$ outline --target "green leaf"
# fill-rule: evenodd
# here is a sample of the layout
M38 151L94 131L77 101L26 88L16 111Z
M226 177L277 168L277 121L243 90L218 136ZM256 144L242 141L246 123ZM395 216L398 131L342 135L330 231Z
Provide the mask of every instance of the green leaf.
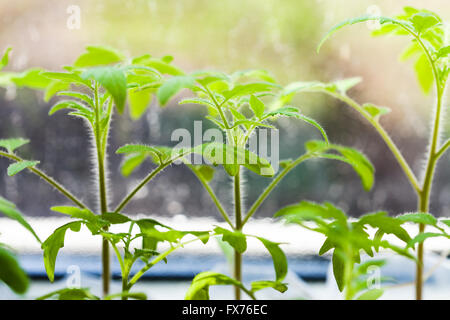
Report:
M104 88L110 93L113 98L119 113L123 113L125 107L125 103L127 95L127 83L125 75L122 69L114 67L95 67L87 70L83 72L82 77L84 79L91 79L96 81Z
M13 203L7 200L0 196L0 212L19 223L25 228L36 238L39 243L41 243L41 241L33 229L25 219L22 214L16 207Z
M73 97L79 99L83 101L90 107L93 109L95 108L95 104L93 98L92 99L89 95L78 92L68 91L62 91L64 92L60 92L56 95L61 96L68 96Z
M21 160L23 161L16 162L9 165L7 171L8 176L13 176L22 171L25 169L33 167L40 163L37 161Z
M0 147L4 148L5 149L11 154L18 148L30 142L28 139L18 138L14 138L10 139L0 139Z
M140 118L144 114L148 107L152 99L152 90L146 89L148 90L141 90L131 89L128 93L129 104L130 108L130 115L132 119L136 120Z
M158 99L161 105L166 105L168 101L182 89L192 89L195 83L195 79L190 76L176 76L171 78L164 82L162 86L158 88L157 95Z
M75 101L69 100L62 100L64 101L60 101L57 103L50 109L49 114L50 116L57 112L61 110L68 109L75 110L84 115L85 115L86 118L91 119L93 115L93 111L85 106Z
M186 293L185 300L210 300L209 291L209 287L215 285L232 285L236 286L240 288L247 293L250 297L254 299L253 294L244 287L242 283L225 275L213 272L202 272L197 275L193 280L190 287Z
M319 250L319 255L323 255L324 254L333 248L334 248L334 246L333 241L332 243L328 237L324 242Z
M256 117L259 119L263 116L265 108L265 106L263 102L253 95L251 95L249 104Z
M293 205L288 206L278 211L275 215L275 217L283 217L287 222L292 223L302 223L311 220L316 221L326 219L330 220L334 219L346 225L347 218L344 212L334 206L330 203L326 202L323 205L312 202L306 201L301 201L300 203Z
M450 45L440 48L436 54L436 57L437 59L444 58L450 55Z
M410 248L414 247L415 245L415 244L424 242L427 239L435 237L439 237L443 236L443 234L437 233L432 233L426 232L428 233L420 233L415 237L408 242L407 247Z
M1 264L0 273L0 281L4 282L11 290L18 294L24 294L27 290L29 286L29 279L26 273L20 266L15 256L10 252L4 248L0 246L0 266Z
M286 284L280 282L274 281L255 281L251 283L252 288L251 292L256 292L263 289L268 288L272 288L282 293L284 293L288 288Z
M90 289L88 288L62 288L64 289L57 290L37 298L35 299L38 300L45 300L49 299L64 300L100 300L100 298L90 293Z
M344 254L340 249L336 248L333 253L332 260L333 272L339 291L343 292L345 285L345 263Z
M145 160L147 156L143 153L138 153L136 154L131 154L124 158L124 159L121 165L120 169L123 176L127 177L133 173Z
M128 298L138 300L147 300L147 295L144 293L138 293L124 292L120 292L122 293L112 294L105 297L104 296L104 300L112 300L116 298Z
M132 60L132 64L142 65L156 69L156 70L162 74L166 74L176 76L183 75L185 74L182 70L175 66L171 64L169 60L163 58L161 59L153 58L149 55L146 55L139 57Z
M363 109L369 113L371 117L378 121L380 117L391 112L391 111L389 108L385 107L380 107L373 104L364 104L363 107Z
M114 63L122 62L125 58L122 53L112 48L107 47L103 46L88 46L85 53L81 54L77 59L74 64L75 67L90 67L102 65L108 65Z
M350 164L360 177L365 190L368 191L372 188L374 181L374 175L375 169L366 156L357 150L351 148L333 144L327 144L323 141L310 141L305 144L306 151L315 154L317 157L338 160ZM341 155L328 153L330 151L334 151Z
M241 84L237 84L233 89L222 92L225 100L230 100L228 99L236 98L248 95L253 95L259 93L270 92L274 89L279 89L282 87L277 84L272 83L268 82L254 82L256 83Z
M103 213L100 218L112 224L121 224L126 223L131 221L131 219L124 215L119 213L111 212L106 212L108 213Z
M258 240L260 240L269 252L272 258L276 276L276 283L283 281L287 274L288 270L288 264L286 256L280 248L278 243L275 243L261 237L257 237Z
M241 253L241 254L245 252L247 248L247 244L246 237L242 232L238 231L231 231L220 227L216 227L213 231L217 234L221 234L222 236L222 240L230 244L237 252Z
M82 79L80 75L76 73L60 72L42 72L41 75L47 78L52 80L56 80L60 83L68 84L83 85L90 87L90 82L86 80Z
M427 30L436 25L440 22L438 18L433 14L429 12L419 12L415 14L409 19L411 21L414 28L418 34L423 33Z
M435 226L438 222L436 218L432 215L428 213L408 213L397 217L398 220L406 222L411 222L418 223Z
M60 249L64 247L64 242L66 231L70 229L75 232L79 232L81 228L81 221L74 221L76 222L71 222L62 226L57 229L46 239L42 245L44 262L45 268L49 279L52 283L54 280L54 275L56 259L58 253Z
M387 234L393 234L401 240L407 243L411 240L409 235L406 230L401 227L401 225L404 222L395 218L389 217L386 212L378 212L376 213L368 214L361 217L358 223L361 225L367 224L373 227L381 230Z
M34 68L15 75L11 77L11 81L13 81L16 86L28 87L34 89L45 89L51 84L52 80L42 75L42 69Z
M55 206L50 208L52 209L50 210L60 213L71 216L73 218L84 220L91 222L99 220L98 219L98 217L88 209L83 209L78 207L68 206Z
M450 226L450 219L448 220L440 220L440 222L441 222L448 226L449 228Z
M195 165L197 166L192 166L195 171L207 182L209 182L213 179L215 171L211 166L203 165Z
M53 96L59 92L62 91L68 90L70 87L70 83L54 80L49 84L45 90L44 99L45 103L46 102L50 101Z
M203 243L207 243L209 239L209 232L203 231L181 231L173 229L168 226L162 224L155 220L151 219L141 219L134 222L139 226L139 227L143 236L143 249L156 250L157 243L166 241L170 243L177 243L185 236L189 234L199 238ZM165 231L160 230L165 228Z
M197 104L204 105L208 107L212 107L215 108L215 105L210 101L206 99L198 98L186 98L188 99L184 99L179 102L180 105L187 104Z
M380 298L384 292L384 290L380 289L371 289L361 294L361 295L356 298L356 300L376 300Z
M427 57L424 53L418 59L415 64L414 68L419 81L419 83L424 93L429 93L431 89L434 82L434 78L432 69Z
M0 60L0 71L5 67L8 65L9 61L9 55L12 49L11 47L8 47L5 51L1 59Z
M333 27L322 39L319 44L317 48L317 52L319 52L324 43L335 33L344 27L347 26L363 22L377 20L381 25L386 24L392 24L407 28L411 26L408 23L408 22L380 16L380 17L371 16L365 15L367 16L363 16L346 20Z

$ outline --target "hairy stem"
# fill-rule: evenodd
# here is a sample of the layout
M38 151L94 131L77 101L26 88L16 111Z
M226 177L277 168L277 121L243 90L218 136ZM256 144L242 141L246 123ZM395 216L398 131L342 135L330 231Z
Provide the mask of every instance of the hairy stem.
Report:
M100 108L102 107L99 103L98 95L99 91L98 83L95 83L94 93L95 113L95 127L94 132L96 145L98 168L98 177L99 191L100 207L101 215L108 212L107 196L106 173L105 163L106 145L102 145L102 133L100 123ZM110 251L108 239L104 238L102 240L102 281L103 295L106 296L109 294L110 284Z
M85 209L89 208L80 200L66 189L64 186L54 180L54 179L35 167L29 167L27 169L41 178L56 189L63 195L79 207ZM13 154L11 154L0 151L0 156L4 157L17 162L23 161L23 159Z
M362 106L348 96L337 93L331 93L327 91L323 91L344 102L360 113L376 130L382 138L394 156L404 172L410 183L418 195L421 189L416 176L412 170L399 149L379 122L372 117Z
M120 212L133 198L142 188L160 172L169 165L172 164L169 162L162 165L161 165L151 172L133 189L119 204L114 211L115 212Z
M309 158L314 156L311 154L304 154L291 163L274 179L271 182L250 208L242 222L242 226L246 224L251 217L257 210L272 191L285 176L293 169L298 165Z
M242 215L241 210L242 212L241 195L240 183L241 177L241 170L238 168L238 172L234 178L234 192L235 214L235 228L237 231L241 231L243 226L242 223ZM242 254L235 250L234 251L234 277L236 281L242 282ZM241 289L237 286L235 286L235 300L241 300Z
M230 226L230 227L234 229L235 227L231 221L231 220L228 214L223 207L218 198L207 181L204 178L201 174L197 173L197 172L193 166L188 164L187 166L188 166L199 180L210 196L219 211L224 219Z

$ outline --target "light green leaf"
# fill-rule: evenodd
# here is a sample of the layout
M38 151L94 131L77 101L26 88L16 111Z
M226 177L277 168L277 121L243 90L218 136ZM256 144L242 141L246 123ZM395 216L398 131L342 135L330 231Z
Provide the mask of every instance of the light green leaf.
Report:
M34 68L15 75L11 77L11 81L13 81L16 86L23 87L28 87L34 89L45 89L51 84L52 80L42 75L42 69Z
M282 293L284 293L288 288L286 284L284 283L279 282L275 281L266 281L262 280L264 281L256 281L252 282L251 287L252 285L252 292L256 292L263 289L268 288L272 288Z
M85 115L86 118L91 119L94 115L92 110L82 104L79 103L75 101L69 100L58 101L50 110L49 113L50 116L61 110L68 109L74 110L77 111L82 114Z
M190 76L176 76L171 78L164 82L162 86L158 88L157 95L159 101L162 105L166 105L168 101L182 89L192 89L195 83L195 79Z
M115 49L103 46L88 46L85 53L81 54L77 59L74 64L75 67L90 67L102 65L108 65L113 63L117 63L122 61L125 59L124 55Z
M54 80L67 84L84 85L88 87L90 87L90 85L89 81L85 80L82 79L80 75L76 73L62 72L42 72L41 75L49 79Z
M143 153L137 153L135 154L131 154L126 156L123 161L120 167L121 173L123 176L127 177L133 173L145 160L147 156Z
M422 243L427 239L435 237L439 237L443 236L443 234L437 233L431 233L428 232L424 233L420 233L415 237L408 242L407 247L410 248L414 247L416 243Z
M374 20L379 21L380 25L387 24L391 24L398 25L402 27L408 28L411 26L408 22L380 16L379 17L366 15L367 16L363 16L351 19L346 20L340 23L331 29L322 39L319 44L317 48L317 52L319 52L324 43L335 33L344 27L347 26L363 22Z
M152 99L152 95L153 91L148 89L142 90L131 89L128 93L129 104L130 108L130 115L132 119L136 120L140 118L144 114L148 107Z
M222 236L222 240L230 244L237 252L241 253L241 254L245 252L247 248L247 244L246 237L242 232L238 231L231 231L220 227L216 227L213 231L217 234L221 234Z
M301 201L300 203L293 205L288 206L278 211L275 215L275 217L283 217L287 222L292 223L300 223L311 220L316 221L326 219L334 219L346 225L347 218L344 212L336 207L330 203L326 202L323 204L324 205L308 201Z
M15 256L10 252L4 248L0 246L0 281L4 282L11 290L18 294L24 294L27 290L29 286L30 281L26 273L20 266Z
M37 161L21 160L23 161L16 162L9 165L7 171L8 176L13 176L22 171L25 169L33 167L40 163Z
M240 288L245 292L252 298L254 299L253 293L248 290L244 287L242 283L225 275L213 272L202 272L197 275L193 280L189 289L185 296L185 300L210 300L209 291L209 287L215 285L232 285L236 286Z
M281 89L280 85L268 82L254 82L256 83L241 84L237 84L233 89L225 91L222 93L226 100L233 99L231 98L236 98L248 95L252 95L260 93L270 92L275 89Z
M9 46L5 51L1 59L0 60L0 71L5 67L8 65L9 61L9 55L12 50L11 46L10 48Z
M379 118L384 115L390 113L391 111L389 108L385 107L380 107L373 104L369 104L369 103L363 105L363 109L368 112L371 116L373 118L377 121L379 121Z
M83 72L82 77L84 79L92 79L96 81L104 88L110 93L113 98L119 113L123 113L125 107L125 103L127 94L127 83L126 78L124 72L120 68L112 67L95 67L87 70Z
M19 223L25 228L36 238L39 243L41 243L41 241L33 229L25 219L22 214L16 207L13 203L1 197L0 198L0 212Z
M317 157L338 160L350 164L360 177L365 190L368 191L372 188L374 181L374 176L375 168L364 154L352 148L342 146L333 144L327 144L323 141L309 141L304 145L307 151L316 155ZM334 151L339 154L329 153L329 151Z
M429 12L419 12L415 14L409 19L411 21L413 26L415 30L418 34L424 33L427 30L436 25L440 22L438 18L433 14Z
M422 54L418 59L415 64L414 68L419 81L419 83L424 93L429 93L431 89L434 82L434 78L432 69L426 55Z
M63 288L37 298L35 299L38 300L46 300L50 299L54 300L100 300L100 298L90 293L90 289L88 288Z
M215 171L211 166L203 165L195 165L197 166L192 166L195 171L200 175L201 175L204 180L208 182L209 182L213 179Z
M75 221L64 225L55 230L54 233L49 236L42 245L44 262L45 268L49 279L52 283L54 280L54 275L56 259L58 253L60 249L64 247L64 242L66 231L70 229L75 232L79 232L81 228L81 221Z
M30 142L28 139L18 138L14 138L10 139L0 139L0 147L4 148L5 149L11 154L18 148Z
M389 217L386 212L378 212L376 213L368 214L361 217L358 223L361 225L367 224L373 227L381 230L387 234L393 234L401 240L407 243L411 240L409 235L406 230L401 227L404 222L399 220L395 218Z
M286 256L279 246L279 244L260 237L257 237L258 240L260 240L269 252L272 258L276 276L276 283L281 284L281 281L283 281L287 274L288 270L288 264Z
M104 296L104 300L112 300L116 298L128 298L138 300L147 300L147 295L144 293L138 293L124 292L120 292L122 293L112 294L105 297Z
M265 108L265 106L263 102L253 95L251 95L249 104L255 115L259 120L262 116L263 116Z
M437 223L437 219L432 215L428 213L408 213L397 217L398 220L406 222L411 222L425 224L435 226Z
M44 99L45 102L47 102L56 94L61 91L64 91L69 89L70 87L70 83L54 80L49 84L45 90Z
M340 249L336 248L333 253L332 260L333 272L339 291L343 292L345 285L345 263L344 254Z
M384 292L384 290L380 289L371 289L361 294L361 295L356 298L356 300L376 300L380 298Z

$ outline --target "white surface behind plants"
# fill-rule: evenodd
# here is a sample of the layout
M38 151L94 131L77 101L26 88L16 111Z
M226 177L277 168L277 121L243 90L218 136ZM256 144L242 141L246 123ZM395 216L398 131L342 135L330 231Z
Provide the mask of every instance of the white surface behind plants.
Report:
M245 233L261 236L273 241L284 243L282 247L288 256L311 255L316 255L324 240L323 235L292 225L285 225L272 219L252 220L246 227ZM286 293L281 294L273 290L264 290L256 294L259 299L341 299L342 295L338 291L335 283L330 264L326 283L307 283L303 281L293 272L289 271L285 282L289 283L289 289ZM425 247L428 253L426 259L426 270L431 270L434 266L439 265L437 272L437 283L425 285L425 299L450 299L450 261L441 259L439 255L432 252L448 252L450 246L448 240L436 238L427 240ZM17 223L5 218L0 218L0 240L9 245L19 254L42 253L40 246L30 234ZM150 299L183 299L190 284L190 281L143 281L134 286L134 292L145 292ZM83 254L100 254L100 236L93 237L85 227L78 234L68 230L64 248L59 251L68 254L72 253ZM176 229L183 230L208 230L213 225L228 226L212 219L204 218L188 218L184 216L176 216L172 218L157 217L153 218ZM70 218L28 218L29 222L36 231L41 239L45 240L56 228L70 221ZM62 279L51 285L47 282L39 281L33 282L28 293L22 298L33 299L47 292L66 287L66 280ZM197 242L188 245L184 248L179 250L177 254L220 254L221 250L215 241L210 241L207 245ZM382 299L412 299L414 290L412 283L393 286L384 292ZM401 267L401 272L413 274L415 269L413 261L387 253L377 256L377 258L387 258L388 262ZM211 287L211 298L216 299L233 299L233 289L227 286ZM100 279L82 273L82 287L91 287L93 293L99 295L101 286ZM257 240L249 238L247 255L268 255L265 248ZM13 299L17 297L4 286L0 286L0 297ZM227 265L219 264L212 271L227 273ZM120 281L112 281L112 292L120 292ZM405 225L411 235L417 234L417 227L413 225ZM403 242L391 237L398 245L403 246ZM111 231L122 231L115 226ZM123 231L127 231L127 227L122 227Z
M282 247L287 255L316 255L325 238L321 234L307 230L295 225L286 225L268 218L249 221L245 228L245 233L264 237L272 241L283 243ZM9 245L18 253L42 253L40 246L29 232L16 222L6 218L0 218L0 241ZM92 236L87 227L82 227L81 231L77 233L71 231L67 231L65 245L63 249L65 253L76 253L97 254L100 249L100 236ZM208 230L214 225L228 228L227 224L208 218L192 218L184 216L176 216L171 218L151 216L151 218L179 230L199 231ZM26 218L43 242L58 227L73 220L65 217L57 218ZM204 245L199 241L189 244L179 251L186 253L221 253L220 249L213 240ZM426 250L440 251L450 250L450 244L448 240L441 238L433 238L426 241ZM266 250L257 239L248 238L248 254L267 254ZM114 226L109 229L114 232L128 232L128 225ZM408 232L412 235L417 234L417 225L404 225ZM403 242L392 236L385 237L391 240L400 246L404 246ZM148 216L139 216L139 218L148 218ZM369 234L374 232L369 229ZM189 236L183 239L188 240Z

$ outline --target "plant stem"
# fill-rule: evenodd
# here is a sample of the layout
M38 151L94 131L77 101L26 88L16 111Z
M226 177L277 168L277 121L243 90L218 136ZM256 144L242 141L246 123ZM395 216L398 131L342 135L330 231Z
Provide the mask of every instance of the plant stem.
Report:
M95 115L95 127L94 131L96 144L98 167L98 176L99 190L100 208L101 214L108 213L107 196L106 174L105 161L106 147L102 143L102 135L100 123L100 108L103 107L99 105L98 96L98 84L96 81L94 91ZM110 282L110 251L108 239L104 238L102 240L102 279L103 295L106 296L109 294Z
M35 167L29 167L28 170L40 177L45 181L52 186L57 190L63 195L70 200L79 207L85 209L89 208L80 200L66 189L64 186L54 180L54 179ZM0 156L13 160L17 162L23 161L23 159L13 154L11 154L0 151Z
M231 221L231 220L228 214L225 210L209 184L204 178L201 174L198 173L192 165L188 164L187 165L192 171L199 180L210 196L219 211L224 219L230 226L230 227L234 229L235 227Z
M274 179L271 182L250 208L245 217L241 225L244 226L261 205L271 192L278 184L284 177L288 173L298 165L309 158L314 156L311 154L304 154L291 163Z
M409 181L412 186L418 195L421 189L416 176L405 159L400 151L396 145L392 140L389 135L377 120L376 120L359 104L348 96L337 93L331 93L327 91L322 92L329 94L338 99L344 102L360 113L376 130L385 142L392 153L403 170Z
M119 204L114 211L115 212L117 213L121 211L132 199L137 193L140 190L151 180L160 172L169 165L172 163L170 162L161 165L147 175Z
M241 171L239 167L238 172L234 178L234 191L235 213L235 227L237 231L241 231L243 226L242 223L242 216L241 209L242 211L240 183L241 177ZM234 251L234 277L236 281L242 282L242 254L235 250ZM241 300L241 289L237 286L235 286L235 300Z

